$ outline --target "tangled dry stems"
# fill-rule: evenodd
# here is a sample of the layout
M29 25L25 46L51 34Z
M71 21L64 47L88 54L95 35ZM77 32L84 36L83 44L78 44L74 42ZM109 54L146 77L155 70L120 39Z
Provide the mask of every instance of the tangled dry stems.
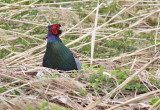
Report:
M22 2L26 2L30 0L24 0L15 4L3 4L4 6L0 8L0 10L11 10L8 12L1 12L0 15L6 16L8 17L0 17L1 22L7 23L11 30L0 28L1 33L0 38L9 44L9 42L14 42L19 38L24 39L30 45L36 45L27 41L26 39L35 40L37 45L22 52L16 52L11 50L12 45L1 44L0 48L9 51L10 53L5 59L1 59L0 67L0 81L1 79L0 87L4 87L8 89L0 93L0 106L4 109L23 109L30 105L37 109L40 104L45 101L48 101L51 108L57 104L64 107L68 107L72 109L81 110L85 107L85 110L94 109L107 109L111 110L118 109L129 109L133 108L156 109L158 102L153 105L149 104L149 100L154 97L159 95L160 90L148 80L149 78L160 79L160 65L159 58L160 54L159 47L159 14L160 10L158 1L126 1L120 0L124 4L119 12L111 16L105 13L105 18L99 15L99 20L104 21L104 23L98 24L98 26L94 28L94 20L97 15L93 12L98 8L102 8L103 3L93 9L94 11L88 11L82 8L82 10L86 12L87 16L81 20L77 14L78 12L72 6L74 2L53 3L35 4L39 1L36 1L29 5L21 5ZM80 59L83 63L90 64L91 57L77 51L85 46L91 44L91 42L84 39L92 34L92 32L96 30L98 39L94 40L96 44L106 49L103 45L103 40L124 39L124 38L121 34L128 30L132 30L135 34L131 39L139 40L143 42L148 42L148 40L144 38L137 38L136 35L140 35L142 33L155 33L155 45L139 45L136 51L132 52L124 53L114 57L102 59L103 58L93 58L93 66L99 67L100 65L104 65L109 72L115 70L119 67L123 68L126 66L131 66L130 70L135 73L114 89L110 92L108 94L104 88L105 93L102 96L98 94L96 90L88 90L89 82L83 80L79 81L79 78L84 79L90 76L98 71L94 70L88 70L85 75L80 73L77 77L72 77L71 73L40 67L45 49L46 42L44 39L35 37L37 34L31 34L36 28L41 27L46 28L48 24L51 24L57 22L64 24L64 32L61 37L65 40L64 35L74 35L75 39L68 42L67 46L77 43L81 43L77 46L72 47L80 57ZM141 95L137 95L135 90L135 95L125 96L122 99L118 97L118 93L113 99L109 98L117 91L123 94L123 93L120 89L136 76L137 74L143 84L147 83L151 87L150 92ZM13 19L13 17L27 11L32 11L37 9L39 12L32 21L25 19L32 17L28 13L20 19ZM139 15L134 15L133 10L142 8L147 5L150 6L149 10L139 10ZM110 27L116 24L130 24L123 29L119 28L119 29L112 28ZM23 26L24 24L33 25L34 27L26 29L20 28L25 32L18 32L19 27ZM37 77L38 73L51 76L58 75L58 78L53 78ZM90 92L85 96L80 95L79 90L81 89L88 91ZM156 72L156 75L151 75L146 69L146 67ZM152 27L154 18L158 23L157 27ZM127 16L132 15L132 17L124 19L120 16L123 14ZM10 93L14 91L19 91L20 96ZM24 45L15 45L16 48L22 48ZM87 5L87 1L76 1ZM3 78L9 79L9 82L3 82ZM87 20L89 16L92 22L88 23ZM61 7L52 7L52 5L57 5ZM105 23L106 18L111 18L106 22ZM111 23L115 18L118 19ZM73 23L72 19L78 24ZM148 24L147 18L150 20ZM10 26L11 24L15 24L14 26ZM105 85L108 90L108 85ZM139 19L138 20L134 22L135 19ZM117 31L114 33L111 31Z

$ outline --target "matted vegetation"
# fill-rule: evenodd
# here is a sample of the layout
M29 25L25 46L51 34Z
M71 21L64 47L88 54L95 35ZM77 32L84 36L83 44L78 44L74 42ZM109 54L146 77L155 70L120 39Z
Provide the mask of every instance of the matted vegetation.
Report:
M160 110L160 25L160 1L150 0L141 1L135 0L86 0L75 0L71 1L67 0L0 0L0 110L7 110L11 109L18 110L83 110L117 110L125 109L130 110L136 109L145 110ZM74 71L66 72L42 67L42 59L45 51L47 30L47 25L59 23L63 26L63 32L61 36L63 43L76 53L83 64L82 71Z

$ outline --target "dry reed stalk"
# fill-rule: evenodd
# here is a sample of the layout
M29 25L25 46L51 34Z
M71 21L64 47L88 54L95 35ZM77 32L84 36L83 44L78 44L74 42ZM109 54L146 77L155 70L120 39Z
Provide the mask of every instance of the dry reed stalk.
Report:
M114 61L125 57L134 56L138 54L138 53L153 47L155 47L155 45L151 45L151 46L137 50L134 52L129 54L123 55L118 57L108 58L108 60ZM160 45L160 43L157 43L156 46Z
M2 20L16 22L21 23L32 24L38 26L48 27L47 26L47 25L39 23L40 22L27 21L18 20L12 19L0 18Z
M136 56L134 60L133 61L132 66L131 66L130 70L131 72L134 67L137 60L137 57Z
M0 8L0 11L2 9L9 8L11 6L18 5L16 4L24 3L32 0L23 0L16 3L10 4L9 4L6 6Z
M94 54L95 42L96 35L96 31L93 31L92 33L91 46L91 56L90 65L92 66ZM99 7L99 0L98 0L97 5L96 15L94 29L98 28L97 27L98 17L99 10L98 5Z
M6 5L6 6L11 4L8 3L0 2L0 5Z
M155 28L151 29L146 29L138 30L138 33L146 33L144 32L148 33L152 31L160 30L160 28Z
M2 96L14 90L21 88L25 86L30 85L34 83L43 81L46 80L44 81L49 81L49 79L47 79L43 78L45 79L40 79L28 82L23 84L23 85L16 87L13 88L2 93L0 93L1 96L2 94Z
M160 99L154 104L152 104L154 105L150 107L149 110L154 110L154 109L158 110L160 107L159 102L160 104ZM157 106L157 107L156 108L156 106Z
M157 38L159 25L160 19L159 21L160 17L160 12L158 15L158 24L156 30L155 39L155 43L156 45L157 43ZM157 48L155 44L155 52L156 53L157 52Z
M40 0L35 0L34 2L29 5L31 6L39 1Z
M12 7L12 5L9 7L4 7L0 8L0 11L8 10L12 9L21 8L26 8L36 6L44 6L48 5L46 6L51 5L63 5L67 4L80 3L91 1L92 0L85 0L81 1L75 1L65 2L55 3L51 3L39 4L25 5L13 5Z
M35 27L25 32L24 34L30 33L30 32L39 27L40 26L35 26Z
M39 4L35 4L34 6L39 6L44 5L42 6L49 5L60 5L71 4L78 3L82 3L87 2L92 0L83 0L81 1L74 1L64 2L52 3Z
M10 76L11 75L8 75L0 73L1 76L13 79L18 80L20 80L18 78Z
M149 97L149 96L157 93L160 92L160 89L157 90L149 92L146 93L131 99L123 103L112 107L107 110L114 110L118 108L119 107L120 107L131 104L132 103L137 103L139 101L144 100Z
M160 2L159 4L139 4L141 5L137 4L136 7L140 7L151 6L160 6ZM131 6L129 5L123 5L126 7Z
M13 5L23 3L31 1L32 0L23 0L21 1L20 1L16 3L15 3L9 5Z
M17 32L6 30L5 30L1 28L0 29L0 30L4 31L4 32L12 34L16 36L21 36L27 38L29 38L33 40L34 39L41 41L45 41L44 40L34 37L27 35Z
M33 52L38 49L42 48L47 44L45 43L41 45L39 45L30 49L19 54L9 58L4 61L7 62L11 62L9 64L15 63L16 61L22 58L24 58L28 56Z
M140 1L138 2L149 3L160 2L160 1Z
M17 66L25 62L26 63L28 64L37 62L38 60L42 60L42 59L44 55L42 54L38 55L35 55L31 57L28 57L19 61L15 62L16 63L12 65L16 66L17 64ZM42 64L42 61L39 63Z
M71 75L66 72L59 73L59 71L41 67L42 59L45 50L43 49L45 44L36 43L37 46L28 50L24 52L20 52L12 51L10 43L6 46L2 43L0 47L11 52L6 58L7 58L4 62L0 61L0 66L3 65L0 69L2 80L5 78L11 79L11 82L2 82L1 86L7 88L6 92L9 90L14 88L11 84L15 84L15 90L19 92L22 96L26 96L31 95L35 98L34 102L38 102L40 97L43 101L48 100L51 102L56 102L61 104L66 107L70 107L72 109L83 109L83 107L92 102L96 99L103 97L93 88L87 88L88 95L82 97L77 89L70 87L73 84L69 82L67 86L67 78L70 77L79 83L79 77L83 83L83 84L88 86L90 83L82 79L90 78L94 74L99 72L92 70L87 70L86 74L79 74L76 77ZM26 6L20 5L16 5L22 8L19 13L17 10L10 12L6 12L0 13L1 16L5 16L3 21L9 21L19 23L24 25L25 23L35 25L35 28L31 28L24 31L27 33L30 32L30 37L39 35L39 33L34 33L34 29L40 26L45 27L48 25L43 22L48 23L57 22L62 23L65 25L64 29L69 31L63 33L62 36L67 35L71 35L71 37L75 37L83 35L93 31L91 27L95 24L82 21L87 19L89 15L96 11L98 7L92 7L93 11L80 21L75 21L78 23L75 25L73 24L71 19L69 25L69 26L74 25L72 28L69 28L65 20L65 19L60 19L56 16L62 11L56 13L52 11L62 9L64 13L75 13L73 14L67 14L75 17L74 20L82 18L76 18L75 14L82 14L75 9L73 11L71 4L65 5L60 5L59 4L60 8L49 6L44 8L35 4L38 0L32 3ZM130 7L125 9L123 13L131 18L123 20L122 21L123 17L118 15L113 23L107 24L102 28L99 29L96 34L96 43L99 47L97 49L101 48L105 49L105 54L106 56L109 55L108 51L112 50L116 52L113 48L109 48L105 46L105 42L102 42L102 37L106 40L121 40L125 38L125 36L121 36L121 33L129 30L133 31L134 35L133 37L127 38L127 40L139 40L143 42L148 43L150 39L144 38L136 38L142 33L147 33L152 34L155 30L159 35L159 28L153 26L149 24L147 19L158 17L157 16L156 8L153 7L142 10L138 8L139 9L138 13L134 13L135 9L142 1L137 1L125 0L127 5L128 2ZM104 59L100 58L96 58L92 59L94 63L93 66L99 68L102 64L106 67L109 72L114 71L116 67L110 68L113 64L107 60L115 61L114 63L120 67L131 66L130 70L135 71L139 71L139 68L145 64L153 58L154 54L152 47L159 47L159 39L157 36L154 40L156 41L156 45L150 45L152 46L145 45L141 46L137 45L136 48L139 48L134 52L127 52L117 57L113 57ZM125 94L121 101L118 92L113 99L99 104L95 109L101 109L99 108L108 109L106 108L111 107L110 109L117 107L117 109L126 109L130 109L127 105L137 104L141 108L148 108L151 106L142 102L136 102L147 98L142 96L137 96L137 91L132 95L128 97L124 92L119 90L122 95ZM49 81L34 83L22 87L28 90L24 93L21 89L17 83L21 83L25 84L32 81L36 78L37 80L36 74L41 71L45 75L55 75L62 76L62 79L55 79L53 84ZM146 81L148 81L147 84L154 90L158 88L148 79L151 77L157 79L159 71L160 66L158 61L152 65L148 68L155 71L157 73L155 76L149 75L149 71L143 71L141 75L139 75L141 83L145 85ZM90 64L90 60L89 55L85 55L81 52L80 48L91 43L86 37L78 46L74 47L81 57L80 59L83 63ZM28 13L23 16L20 21L12 18L15 16L20 14L24 10L31 11L36 10L40 11L38 13L32 21L26 20L26 19L32 17ZM17 104L7 100L8 99L13 99L13 97L17 98L19 96L13 95L9 92L4 94L4 100L0 101L0 107L2 102L12 109ZM6 43L7 42L15 42L13 37L13 40L8 40L14 36L2 35ZM124 31L120 28L116 28L115 29L114 25L123 25L127 25L133 23L135 24L126 27ZM108 86L110 85L104 85L103 91L110 89L114 89ZM114 13L110 12L106 16L112 19ZM150 95L144 94L148 99L151 97L159 95L159 94ZM26 38L19 35L28 44L35 45L27 42ZM104 18L105 14L103 15L99 13L100 18ZM120 31L117 33L113 35L112 31ZM36 25L37 22L33 22L38 20L40 25ZM160 54L157 52L154 56L156 57ZM105 29L107 26L114 27L114 28L109 28ZM135 20L140 18L140 20L134 23ZM108 104L106 103L114 103L119 105ZM145 1L145 3L153 4L153 3ZM16 6L10 6L10 8L16 8ZM19 28L13 26L13 30ZM98 53L101 57L104 53ZM23 80L19 80L19 77L23 77ZM124 101L126 98L131 98L127 101ZM80 29L82 24L84 29ZM119 7L123 7L125 6L116 5ZM45 20L40 22L39 19ZM114 79L116 84L117 80L118 79ZM75 94L73 97L70 93ZM85 6L84 10L88 10ZM67 19L70 19L69 16L63 16L68 17ZM66 41L66 37L62 39ZM24 99L28 104L27 99ZM12 56L15 52L16 55ZM74 40L70 40L71 43ZM20 47L19 45L14 47ZM39 102L40 105L43 102ZM23 106L23 110L24 108L27 106ZM134 14L137 15L139 16L134 16ZM1 25L3 29L3 25ZM45 42L44 40L41 42ZM149 100L145 101L149 102ZM31 7L33 8L26 8ZM136 96L135 98L132 97Z
M28 105L30 105L35 109L39 109L39 105L40 105L44 102L46 101L44 99L40 99L33 96L20 96L10 99L12 100L6 99L5 98L5 97L0 96L0 98L3 103L4 104L0 104L1 105L1 109L13 109L14 107L14 110L21 110L25 108L27 108ZM49 107L52 108L55 106L59 106L57 104L49 102ZM64 109L63 106L62 109Z

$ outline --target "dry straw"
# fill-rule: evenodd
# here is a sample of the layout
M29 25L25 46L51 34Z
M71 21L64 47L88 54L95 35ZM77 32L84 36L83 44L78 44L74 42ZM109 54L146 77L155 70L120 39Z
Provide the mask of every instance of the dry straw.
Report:
M150 110L158 108L160 100L151 106L150 99L160 95L160 91L156 84L150 81L150 79L160 80L159 75L160 77L160 56L159 45L160 47L159 21L160 11L159 7L160 1L137 1L131 0L105 1L103 3L95 1L89 0L73 1L63 2L45 3L39 4L39 0L23 0L16 3L8 4L10 3L1 3L0 14L1 15L0 19L2 24L0 24L0 37L1 43L0 48L2 51L0 57L4 56L4 50L10 54L0 59L0 88L5 89L0 92L0 106L4 109L25 109L29 104L36 110L44 101L48 101L50 109L55 106L66 107L76 110L89 110L93 109L97 110L106 109L110 110L121 109L150 109ZM77 74L70 71L61 71L42 67L42 60L45 50L46 42L45 38L47 31L45 30L48 24L52 24L56 23L61 23L63 27L63 33L60 37L67 42L66 45L70 47L80 58L81 62L98 68L103 65L108 70L103 73L116 84L116 88L107 83L103 83L103 88L100 94L95 88L91 88L89 80L93 74L97 75L98 71L93 69L86 69L84 74L79 73ZM149 92L139 94L136 89L134 92L128 92L121 90L121 89L137 76L140 78L140 82L146 87ZM114 41L118 42L125 41L133 41L137 43L135 46L131 42L128 46L134 47L133 51L122 52L117 56L117 49L107 45L105 41L111 42ZM120 84L118 84L118 80L116 76L111 76L111 72L118 69L119 66L122 70L126 67L132 67L127 71L134 73ZM125 33L130 31L134 34L126 39ZM25 45L17 43L18 39L25 41ZM151 35L155 35L155 37L149 36L150 37L141 36L146 34ZM92 46L89 50L85 51L86 46ZM114 52L113 56L107 57L112 54L109 52ZM102 9L106 9L106 13L101 11ZM14 94L19 92L20 96ZM139 105L140 106L131 106L134 104ZM28 3L28 5L23 5L21 4ZM120 10L111 10L117 8ZM42 27L38 32L36 30ZM106 92L106 90L111 90L110 92ZM73 37L69 40L68 40L70 36ZM31 46L26 49L27 45ZM34 16L33 12L37 12ZM101 57L105 55L105 59ZM147 5L149 8L145 9Z

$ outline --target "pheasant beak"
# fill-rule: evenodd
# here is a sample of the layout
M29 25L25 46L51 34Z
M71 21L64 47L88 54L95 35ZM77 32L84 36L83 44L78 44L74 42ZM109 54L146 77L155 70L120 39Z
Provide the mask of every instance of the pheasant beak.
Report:
M58 29L62 31L62 27L61 27Z

